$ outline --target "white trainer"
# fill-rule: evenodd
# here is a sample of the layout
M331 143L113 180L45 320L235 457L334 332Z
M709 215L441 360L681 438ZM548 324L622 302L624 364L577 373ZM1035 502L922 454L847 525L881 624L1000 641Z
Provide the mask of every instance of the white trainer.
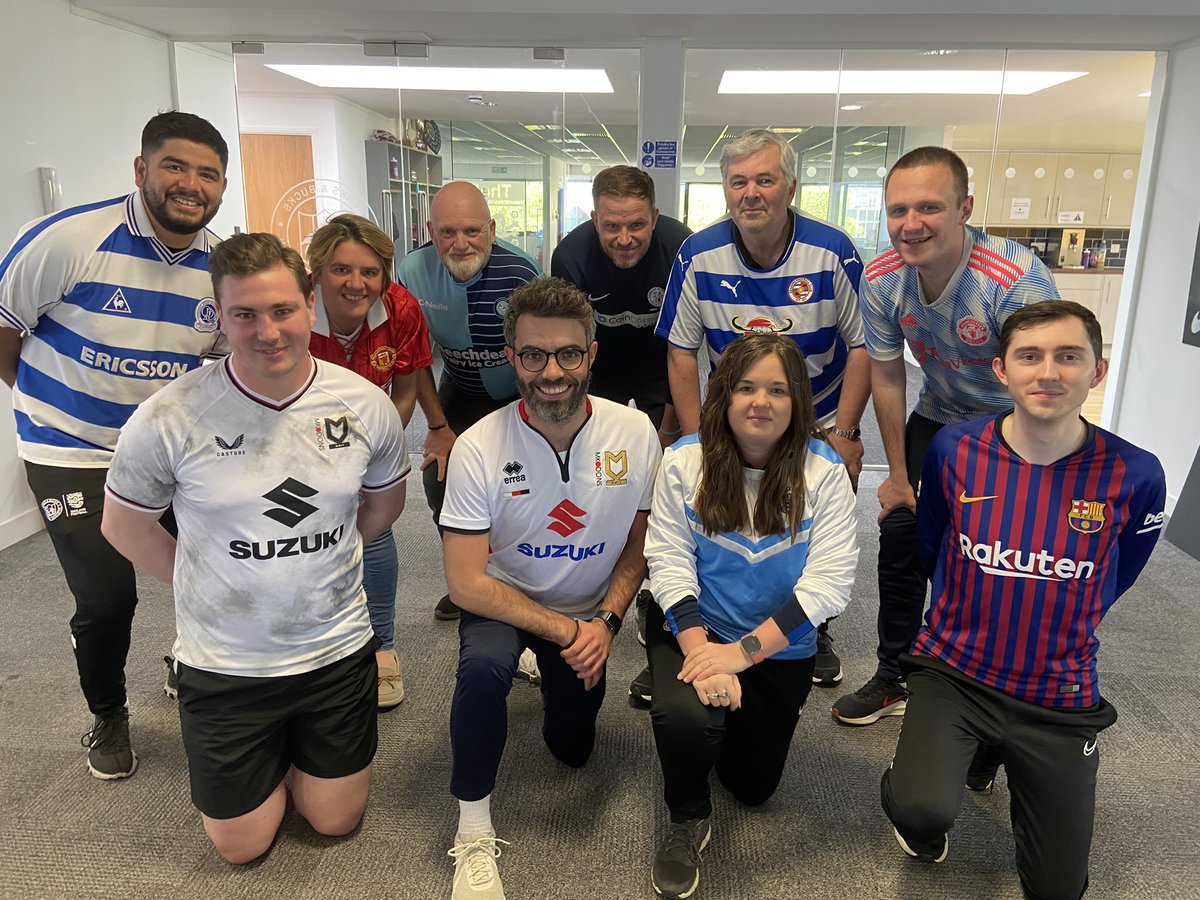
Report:
M501 856L500 844L509 844L491 833L456 835L456 845L448 851L448 855L455 859L455 870L452 892L452 900L506 900L496 860Z
M526 681L532 685L539 686L541 679L536 656L533 651L527 648L522 653L518 662L518 669L514 679Z

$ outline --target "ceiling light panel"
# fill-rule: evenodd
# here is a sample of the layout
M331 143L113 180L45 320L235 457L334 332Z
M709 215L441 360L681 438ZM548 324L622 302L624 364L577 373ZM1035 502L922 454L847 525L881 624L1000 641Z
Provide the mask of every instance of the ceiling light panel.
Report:
M614 93L605 69L489 68L410 66L315 65L271 64L269 68L314 85L326 88L362 88L452 91L479 91L525 93Z
M956 94L1027 95L1085 76L1088 72L1068 71L965 70L866 70L862 71L812 70L725 70L718 91L722 94Z

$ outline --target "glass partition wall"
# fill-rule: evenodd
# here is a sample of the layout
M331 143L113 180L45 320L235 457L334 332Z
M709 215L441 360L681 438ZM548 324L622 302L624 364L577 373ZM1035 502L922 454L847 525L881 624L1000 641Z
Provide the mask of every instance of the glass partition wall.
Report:
M798 156L796 205L847 230L867 260L889 247L883 212L883 181L888 168L907 150L930 143L950 147L966 161L975 202L971 224L1028 244L1054 269L1061 293L1095 309L1110 339L1122 285L1154 56L1147 52L1017 51L932 47L919 50L687 50L683 140L679 152L680 209L668 210L697 230L726 214L719 164L721 145L748 127L768 127L786 136ZM430 200L444 182L460 179L476 183L488 198L501 238L519 246L546 267L557 240L589 216L593 174L612 164L638 162L639 50L566 49L562 59L540 59L528 48L428 47L427 56L368 55L361 44L267 44L265 55L235 55L249 227L272 230L303 252L311 231L342 209L370 216L394 235L398 257L424 242ZM871 442L871 463L884 462L877 442Z
M637 50L570 50L560 59L542 59L530 48L431 47L420 57L395 56L408 50L404 45L318 44L268 44L263 55L236 55L241 138L252 154L245 175L252 228L269 228L297 247L318 226L342 209L367 215L394 235L398 257L425 242L429 204L441 185L454 179L474 182L488 198L500 238L518 246L545 267L558 238L591 212L590 175L608 165L635 160L639 56Z

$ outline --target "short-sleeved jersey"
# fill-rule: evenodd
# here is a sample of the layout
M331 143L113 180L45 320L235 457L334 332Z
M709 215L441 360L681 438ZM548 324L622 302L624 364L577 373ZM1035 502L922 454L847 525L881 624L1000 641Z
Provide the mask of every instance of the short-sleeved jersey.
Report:
M508 297L514 289L543 274L535 261L518 248L502 240L495 240L488 262L476 276L464 283L455 282L439 258L434 245L427 245L406 255L399 266L398 278L417 299L425 316L431 338L439 346L444 363L444 375L464 396L505 400L516 397L515 373L505 357L503 323Z
M672 608L688 597L697 597L703 622L727 644L738 640L770 618L783 619L790 645L771 657L781 659L804 659L816 654L816 626L843 611L849 600L858 557L854 495L843 464L827 443L811 439L805 461L805 513L794 541L789 533L758 535L751 531L707 533L696 516L695 503L701 476L703 450L697 435L689 435L666 450L656 486L645 551L649 566L652 593L671 621ZM748 468L742 470L747 508L753 511L764 471Z
M634 266L625 270L616 266L602 248L593 222L589 220L571 231L556 247L551 262L551 274L571 282L587 293L596 319L599 351L591 373L596 383L623 385L666 381L666 343L654 333L672 266L681 244L692 233L682 222L661 214L653 230L646 255Z
M1047 707L1086 708L1098 702L1095 629L1111 605L1132 585L1151 554L1164 521L1165 479L1158 458L1109 432L1091 426L1083 448L1049 466L1030 465L1001 438L1002 414L940 429L925 459L917 516L923 561L932 577L932 603L913 648L914 655L936 658L979 682L1025 702Z
M1049 271L1030 249L1012 240L988 235L967 225L962 260L941 296L929 304L923 302L918 272L905 264L894 248L880 255L867 265L862 304L868 350L873 359L884 361L900 358L906 340L925 375L915 412L945 425L1012 408L1011 396L991 371L992 360L998 355L1001 329L1008 316L1025 305L1060 298Z
M255 394L237 379L229 359L178 380L142 405L123 429L107 478L107 498L138 510L154 513L172 505L179 531L173 580L177 627L176 656L189 666L230 675L272 677L314 670L359 650L372 636L361 576L362 543L356 525L360 491L388 490L408 476L409 463L398 413L383 392L347 369L315 361L309 381L295 395L278 402Z
M566 452L559 454L529 423L521 400L487 416L459 436L450 459L440 526L462 534L487 534L490 548L486 574L515 588L542 605L571 616L586 618L595 613L607 590L612 573L639 510L649 512L661 451L653 426L645 414L598 397L588 397L589 416Z
M789 248L773 267L763 271L748 264L737 242L735 223L726 217L685 240L675 261L655 334L680 347L691 350L706 344L713 368L727 345L744 334L773 332L791 337L805 354L818 418L822 423L832 422L838 406L849 350L864 345L858 294L863 265L850 237L839 228L794 209L790 210L793 232Z
M392 376L407 375L432 364L431 348L427 326L415 298L399 284L392 283L369 309L361 331L348 350L335 336L319 292L315 306L315 320L310 340L310 352L316 358L348 368L382 388L390 395Z
M207 262L216 237L202 230L187 249L171 250L157 238L139 193L65 210L27 224L0 264L0 325L24 333L13 398L20 458L51 466L106 467L121 429L137 405L177 377L199 366L203 357L220 355L224 350Z

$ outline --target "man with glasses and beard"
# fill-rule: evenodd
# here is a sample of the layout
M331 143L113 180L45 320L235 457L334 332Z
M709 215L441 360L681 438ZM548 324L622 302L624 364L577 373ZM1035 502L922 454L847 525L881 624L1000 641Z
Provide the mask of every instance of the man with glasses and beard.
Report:
M422 369L417 386L417 400L429 424L421 466L426 497L436 523L442 508L447 460L457 435L476 422L515 399L517 392L513 368L506 355L503 324L509 293L542 274L537 264L520 249L496 237L496 224L483 194L474 184L453 181L443 186L432 199L427 227L432 243L406 255L398 268L398 281L419 300L433 342L439 347L444 366L440 386L435 386L431 369ZM447 594L436 604L435 617L441 620L455 620L460 612Z
M644 413L585 393L597 351L594 316L585 294L560 278L538 279L512 292L504 320L505 354L515 368L520 399L483 419L460 436L449 464L446 494L441 516L446 578L453 601L461 607L459 667L451 711L452 792L461 805L458 832L450 854L456 861L453 896L457 900L498 900L504 896L496 863L501 843L491 821L490 802L507 734L507 696L520 654L527 647L538 657L544 714L542 730L549 752L567 766L581 767L590 756L605 688L605 667L611 643L646 572L643 547L654 478L661 454L655 430Z
M95 722L82 739L91 775L106 781L133 775L138 762L130 744L124 671L137 597L134 568L100 534L105 479L121 427L141 402L218 350L218 314L206 265L216 237L205 229L219 209L226 186L227 144L208 120L172 110L153 117L144 128L134 167L136 190L129 195L56 212L27 225L0 264L0 378L13 389L18 451L76 605L70 628L81 687ZM163 527L174 529L169 513Z

